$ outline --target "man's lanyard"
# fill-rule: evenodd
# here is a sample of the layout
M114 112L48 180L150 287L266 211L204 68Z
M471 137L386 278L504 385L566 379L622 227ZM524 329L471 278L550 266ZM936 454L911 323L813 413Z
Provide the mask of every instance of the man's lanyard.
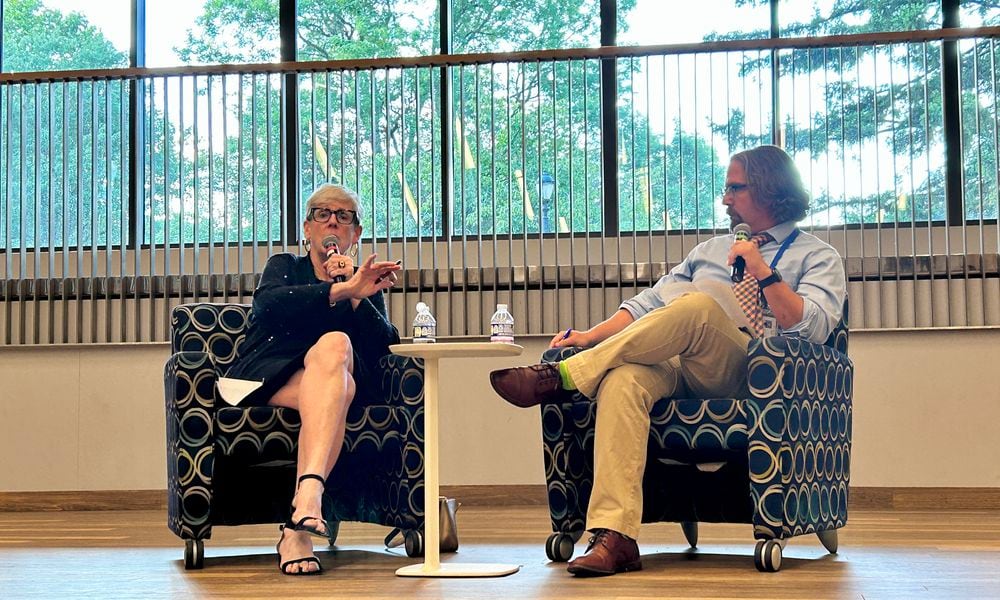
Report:
M789 246L794 242L800 231L797 227L786 237L770 264L770 268L774 269Z
M773 270L776 266L784 253L797 237L800 231L797 227L786 237L770 264L770 268ZM763 288L759 288L760 303L766 311L769 308Z

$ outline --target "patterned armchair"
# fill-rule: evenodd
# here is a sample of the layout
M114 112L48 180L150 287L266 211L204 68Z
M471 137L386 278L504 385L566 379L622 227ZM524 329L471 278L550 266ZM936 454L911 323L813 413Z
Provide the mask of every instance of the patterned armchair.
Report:
M164 370L167 432L168 527L185 541L185 568L202 568L205 540L211 537L212 526L283 522L287 519L295 481L295 465L300 418L296 410L272 407L239 408L228 405L217 396L216 380L236 357L236 351L244 338L249 305L200 303L177 306L172 312L171 351ZM397 527L416 542L407 544L408 554L422 553L423 495L423 362L393 355L382 358L382 404L352 404L348 414L344 445L339 459L325 486L324 517L333 521L361 521Z
M698 521L751 523L757 543L753 559L759 571L779 571L782 550L788 538L814 532L829 552L837 552L837 529L846 525L851 451L853 364L847 355L848 334L846 301L843 319L823 346L783 335L755 341L749 345L748 379L751 397L718 399L661 399L652 408L647 463L643 479L643 522L679 522L691 547L696 546ZM546 553L551 560L566 561L572 556L574 543L582 536L593 480L595 403L576 393L569 402L541 407L544 446L544 461L553 534L547 540ZM578 347L546 350L542 360L556 362L578 352Z

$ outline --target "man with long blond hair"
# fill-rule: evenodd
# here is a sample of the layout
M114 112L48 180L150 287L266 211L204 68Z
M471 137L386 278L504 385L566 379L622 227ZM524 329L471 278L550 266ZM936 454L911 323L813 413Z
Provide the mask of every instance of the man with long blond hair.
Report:
M597 402L594 448L594 483L587 514L587 527L593 533L585 555L569 562L568 571L577 575L605 575L641 569L637 539L642 518L642 485L652 405L662 397L732 397L747 394L747 346L754 338L782 333L822 344L840 319L846 291L846 281L842 260L834 248L795 225L806 215L810 200L792 159L777 146L762 146L735 154L728 167L722 200L735 232L702 242L655 285L623 303L608 319L585 331L569 330L554 337L549 347L579 346L587 349L563 361L491 372L491 383L499 395L519 408L560 401L575 390Z

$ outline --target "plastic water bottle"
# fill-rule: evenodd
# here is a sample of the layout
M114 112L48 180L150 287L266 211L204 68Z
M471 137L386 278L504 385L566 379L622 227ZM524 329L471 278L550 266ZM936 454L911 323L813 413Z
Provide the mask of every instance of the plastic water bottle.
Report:
M427 304L423 302L419 302L416 306L416 315L413 321L413 343L430 343L436 341L436 321L431 313Z
M514 339L513 333L514 323L514 318L508 310L506 304L497 304L497 308L491 319L490 327L491 333L490 338L490 342L513 343Z

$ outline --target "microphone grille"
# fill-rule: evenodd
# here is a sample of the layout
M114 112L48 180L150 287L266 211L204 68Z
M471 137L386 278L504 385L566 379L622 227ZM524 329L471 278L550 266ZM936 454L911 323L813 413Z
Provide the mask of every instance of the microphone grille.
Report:
M735 226L734 231L735 238L738 240L743 240L745 241L750 239L752 233L751 228L748 224L744 223L740 223Z
M339 240L337 236L333 235L328 235L322 239L322 245L324 249L328 249L336 247L340 248L339 247Z

